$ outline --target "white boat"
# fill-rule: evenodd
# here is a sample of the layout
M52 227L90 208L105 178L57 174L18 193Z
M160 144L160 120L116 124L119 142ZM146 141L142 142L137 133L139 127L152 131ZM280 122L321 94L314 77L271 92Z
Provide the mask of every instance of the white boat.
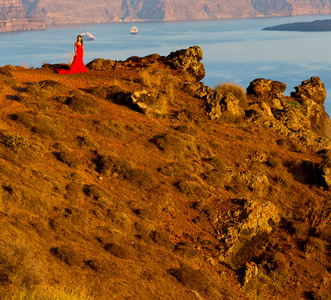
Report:
M130 31L131 34L138 34L138 28L134 25L133 25Z
M95 38L92 34L87 31L86 34L82 32L82 33L79 34L82 36L83 41L91 41L95 40Z

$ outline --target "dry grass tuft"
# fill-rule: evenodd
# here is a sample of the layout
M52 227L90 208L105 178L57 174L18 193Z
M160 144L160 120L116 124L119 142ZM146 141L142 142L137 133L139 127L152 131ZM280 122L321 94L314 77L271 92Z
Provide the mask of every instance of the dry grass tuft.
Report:
M148 69L141 69L139 75L140 73L140 78L141 82L144 87L148 88L149 92L151 93L152 97L157 98L161 89L161 76L159 75L154 75L150 73Z
M47 138L51 138L56 140L60 140L65 138L67 134L67 127L65 121L59 118L54 114L46 114L35 112L22 112L15 114L11 115L11 118L16 121L23 124L26 127L32 132L42 137Z
M117 85L113 85L111 86L107 86L103 87L97 86L90 89L90 93L95 96L106 100L112 102L116 103L125 104L127 100L127 98L132 94L128 92L127 92Z
M0 246L0 282L3 284L9 283L16 287L19 290L25 290L29 291L35 288L35 286L41 283L44 278L44 276L42 268L42 264L35 252L23 242L18 242L18 243L9 245L2 243Z
M97 113L100 111L101 107L99 103L91 96L81 91L77 90L76 90L71 97L68 97L67 102L68 106L74 111L82 114L86 114Z
M175 158L190 158L198 156L199 150L191 135L184 135L180 136L171 134L168 134L163 136L157 136L152 140L159 149L163 151L167 156ZM183 137L189 138L187 140L183 138Z
M223 160L217 157L213 157L209 158L205 158L203 160L211 166L207 168L209 169L203 173L202 176L206 183L216 188L220 188L224 187L226 179L227 169L225 164Z
M244 89L240 86L234 83L223 83L215 86L215 90L219 93L225 96L230 93L234 95L239 101L239 105L244 108L246 108L248 103L246 93Z
M94 121L94 124L97 132L101 135L105 137L109 137L118 139L122 139L126 137L129 133L137 131L136 130L136 128L131 125L129 125L124 122L120 120L109 120L105 121Z
M172 162L160 168L159 167L159 172L164 175L169 176L178 176L186 174L192 174L192 173L194 170L194 168L189 164L182 162Z
M117 178L123 179L141 187L146 188L153 186L156 182L154 177L152 174L145 170L131 167L131 164L121 159L113 153L108 155L99 155L97 161L97 170L102 174L106 176L111 176Z
M8 147L14 151L17 152L18 149L21 149L25 147L29 144L26 138L23 136L19 134L9 133L4 133L0 132L0 142L1 142L7 147Z
M180 181L176 183L176 185L178 188L180 192L192 197L197 198L204 198L208 196L209 194L209 192L200 184L194 181L186 180L182 181Z

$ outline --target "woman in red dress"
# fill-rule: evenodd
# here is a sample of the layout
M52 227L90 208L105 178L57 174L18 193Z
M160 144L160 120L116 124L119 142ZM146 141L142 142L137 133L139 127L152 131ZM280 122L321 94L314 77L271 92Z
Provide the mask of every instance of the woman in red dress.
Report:
M71 65L69 70L63 69L57 69L56 71L61 74L65 74L82 73L87 72L86 68L83 61L84 52L84 48L83 41L81 35L77 35L77 40L74 47L75 53L74 59Z

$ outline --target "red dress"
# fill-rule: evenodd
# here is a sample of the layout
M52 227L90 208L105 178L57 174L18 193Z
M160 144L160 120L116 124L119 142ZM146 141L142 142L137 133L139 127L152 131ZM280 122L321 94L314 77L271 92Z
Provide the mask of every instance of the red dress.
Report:
M86 68L83 61L83 47L82 43L81 45L76 42L75 47L76 45L76 54L72 63L69 70L65 69L56 69L57 72L61 74L65 74L82 73L87 72Z

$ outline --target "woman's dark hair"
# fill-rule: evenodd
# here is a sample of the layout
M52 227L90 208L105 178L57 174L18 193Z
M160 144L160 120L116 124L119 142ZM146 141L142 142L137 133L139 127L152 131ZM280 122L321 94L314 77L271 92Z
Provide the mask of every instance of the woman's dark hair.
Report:
M80 36L81 40L81 44L83 45L83 40L81 35L78 35L77 38L77 42L80 40L78 39Z

